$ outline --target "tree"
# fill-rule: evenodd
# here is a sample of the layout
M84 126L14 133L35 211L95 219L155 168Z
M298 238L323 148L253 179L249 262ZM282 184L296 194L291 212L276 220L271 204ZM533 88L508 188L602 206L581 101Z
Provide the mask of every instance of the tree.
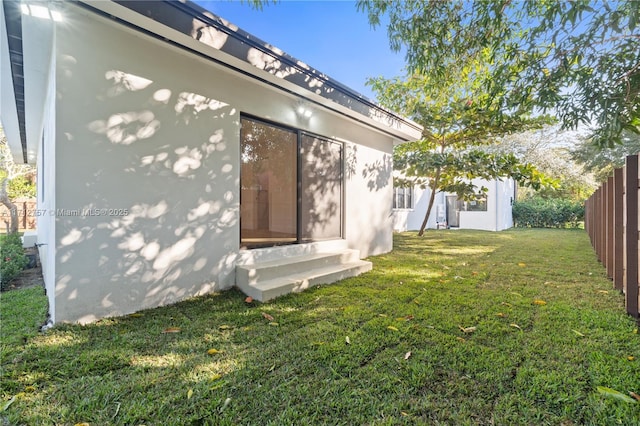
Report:
M510 177L520 182L538 187L549 182L532 166L520 163L513 154L491 154L482 149L501 135L537 127L548 121L547 117L532 118L516 110L507 112L499 102L487 102L487 95L480 83L487 69L481 57L451 66L448 81L416 73L404 81L399 78L390 80L379 78L370 81L381 103L410 117L424 127L421 140L400 145L394 149L394 169L400 172L396 185L418 185L431 188L431 193L426 214L418 234L423 234L435 200L436 193L440 191L456 192L463 200L477 197L479 192L485 192L486 188L477 189L470 181L474 178L492 179Z
M518 192L518 199L521 200L537 196L544 198L560 198L579 202L583 202L597 187L596 181L591 170L587 170L581 162L577 161L572 152L575 146L583 144L588 145L598 150L591 142L583 130L573 131L561 130L559 125L552 125L535 130L507 136L500 138L497 144L487 148L488 152L495 153L512 153L521 161L525 161L534 166L542 173L558 182L558 188L544 188L539 191L533 191L529 188L521 188Z
M622 131L640 133L640 35L637 25L640 15L640 8L635 0L593 2L582 0L570 1L522 1L500 0L485 1L439 0L359 0L357 7L368 14L372 26L380 25L382 15L388 17L388 31L391 47L396 50L406 49L407 70L411 73L417 72L437 80L447 80L451 67L470 58L486 56L491 66L488 75L482 82L490 103L496 99L508 109L513 108L530 110L555 111L565 128L575 129L579 124L593 125L593 140L600 146L611 146L621 141Z
M583 165L584 169L593 174L597 182L605 182L609 176L612 176L614 169L624 166L627 155L634 155L640 152L640 135L629 132L622 132L621 144L611 147L606 147L602 149L585 140L575 146L571 151L571 155L573 160Z
M18 189L16 183L23 185L24 183L23 178L34 174L34 170L33 166L26 164L16 164L8 146L3 129L0 126L0 202L10 211L10 222L7 227L7 233L17 233L18 229L18 214L16 206L12 201L13 197L23 195ZM32 185L25 185L24 190L28 192L33 192Z

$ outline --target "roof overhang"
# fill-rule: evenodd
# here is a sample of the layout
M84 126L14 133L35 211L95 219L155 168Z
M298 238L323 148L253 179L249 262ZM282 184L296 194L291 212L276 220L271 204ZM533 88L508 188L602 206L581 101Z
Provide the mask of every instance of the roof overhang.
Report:
M380 106L351 89L195 4L188 1L79 1L72 4L50 0L46 2L4 1L0 9L0 115L5 133L16 162L33 164L42 132L46 93L49 82L49 66L52 61L54 14L64 15L64 8L79 4L86 10L102 15L143 33L229 68L246 76L293 95L300 99L346 117L390 136L397 143L419 139L423 130L420 125ZM39 14L29 13L32 7L41 8Z
M20 6L19 2L4 1L0 7L0 115L2 126L15 162L24 163L28 162L27 153L25 122L24 118L25 114L24 79L22 37L22 23Z
M23 1L5 1L0 8L0 49L2 54L0 58L0 87L1 91L0 116L14 160L19 163L34 163L43 131L49 84L51 84L51 72L55 21L61 17L56 10L57 1Z
M353 90L241 29L190 1L104 1L98 2L81 0L80 4L86 8L109 17L156 38L211 60L271 86L292 94L309 102L350 118L391 136L396 143L419 139L422 133L422 126L380 106Z

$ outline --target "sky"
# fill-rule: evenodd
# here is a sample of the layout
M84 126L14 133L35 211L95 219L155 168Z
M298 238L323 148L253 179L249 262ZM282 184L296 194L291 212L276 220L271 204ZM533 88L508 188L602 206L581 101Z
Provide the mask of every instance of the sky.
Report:
M374 31L369 24L365 13L356 11L355 1L341 0L281 0L276 4L266 4L261 11L253 9L249 4L234 0L221 0L207 1L197 0L196 3L239 27L243 30L259 38L365 96L375 101L375 95L369 87L365 85L367 78L381 76L389 78L403 74L404 54L391 51L387 36L386 27L379 27Z

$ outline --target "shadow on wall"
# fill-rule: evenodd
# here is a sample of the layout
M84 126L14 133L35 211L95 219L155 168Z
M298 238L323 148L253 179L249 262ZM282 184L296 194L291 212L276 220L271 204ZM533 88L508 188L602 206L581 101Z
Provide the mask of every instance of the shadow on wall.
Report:
M398 128L401 124L397 117L360 96L357 100L352 93L338 82L332 80L326 75L312 68L303 62L286 54L279 49L247 33L225 20L195 5L185 5L180 2L163 3L157 2L126 1L120 3L124 6L170 27L208 46L231 55L277 77L298 85L348 108L389 126ZM192 14L199 15L194 18Z
M372 192L376 192L384 188L387 188L390 184L393 171L392 160L390 156L385 156L384 160L377 160L373 163L366 164L362 172L362 177L367 180L367 187Z
M91 110L105 114L99 118L90 111L78 114L89 118L85 128L73 127L82 120L66 119L64 154L74 165L58 183L57 232L59 239L57 250L56 320L87 322L103 316L118 315L231 286L233 282L233 266L238 246L239 186L238 155L238 112L227 103L181 88L179 80L162 82L118 70L105 70L97 92L97 107ZM67 57L65 77L73 79L75 60ZM141 108L120 109L130 105Z

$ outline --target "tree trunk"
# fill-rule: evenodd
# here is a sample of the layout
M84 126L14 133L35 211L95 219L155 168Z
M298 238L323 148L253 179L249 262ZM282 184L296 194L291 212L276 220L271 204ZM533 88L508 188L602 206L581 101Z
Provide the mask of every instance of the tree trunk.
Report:
M439 183L440 169L438 169L434 178L433 184L434 185L430 186L431 192L429 202L425 216L418 234L418 236L423 236L429 218L435 199L435 197Z
M10 200L8 196L7 189L8 179L3 179L0 188L0 202L9 210L10 216L10 226L8 231L11 233L18 233L18 218L17 207Z

